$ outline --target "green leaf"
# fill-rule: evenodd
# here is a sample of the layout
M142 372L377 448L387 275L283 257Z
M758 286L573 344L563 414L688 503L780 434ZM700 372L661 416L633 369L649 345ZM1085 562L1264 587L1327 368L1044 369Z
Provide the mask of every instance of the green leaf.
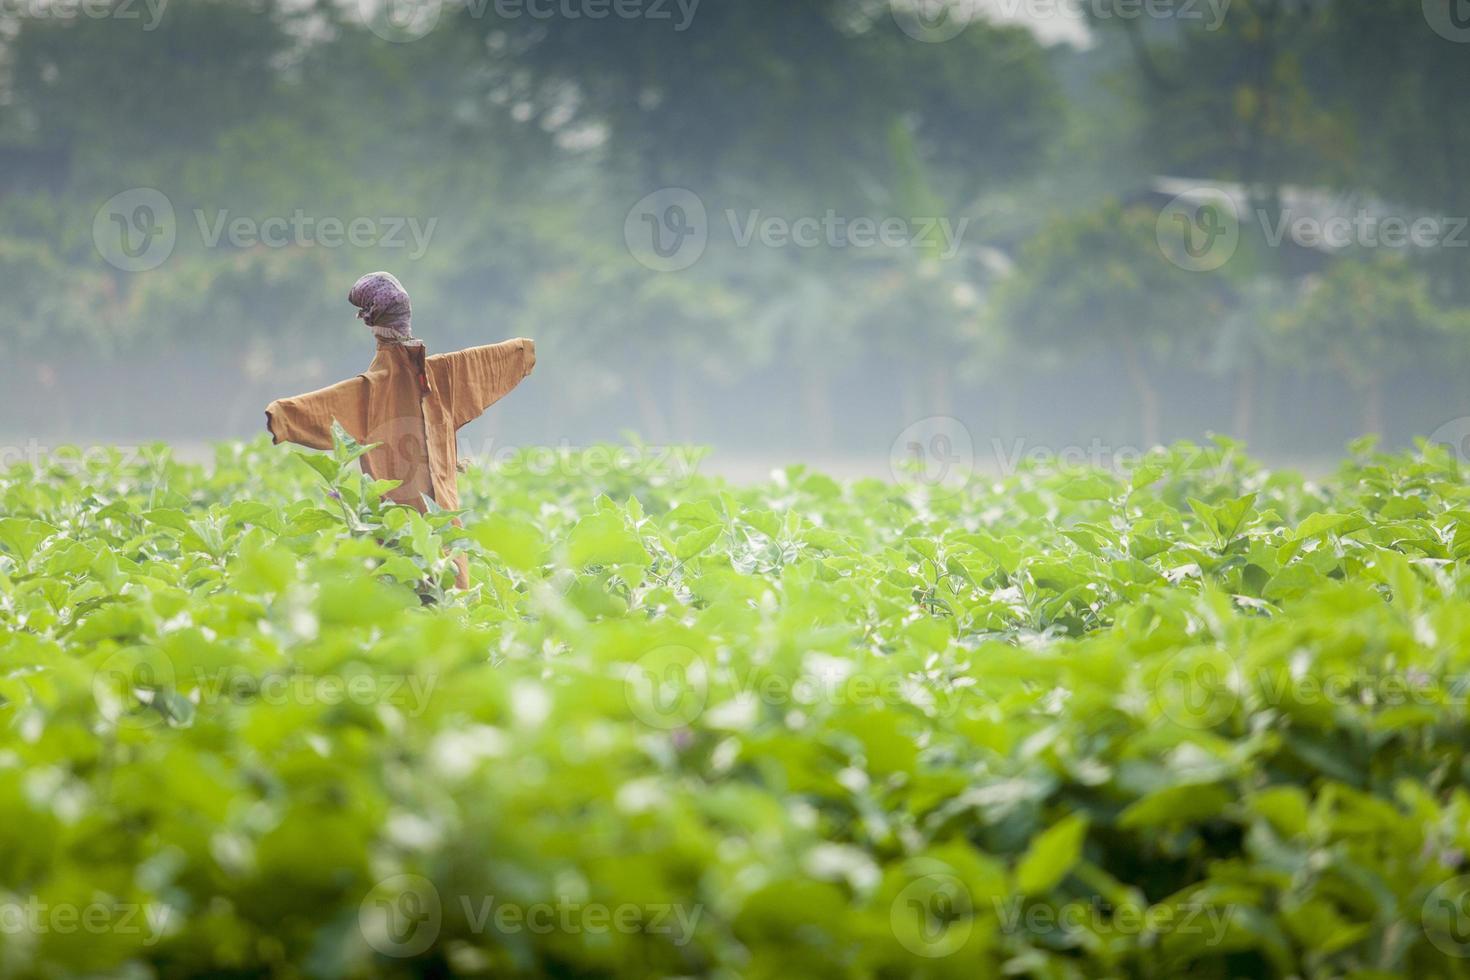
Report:
M468 529L469 536L490 551L500 557L508 567L524 572L537 568L545 562L545 543L539 531L530 523L500 514L496 514Z
M53 526L40 521L15 518L0 519L0 545L21 559L22 563L28 563L40 543L59 529Z
M1306 540L1329 534L1341 536L1368 526L1367 518L1360 514L1345 514L1321 512L1312 514L1303 520L1298 527L1294 537L1298 540Z
M303 450L299 450L292 453L297 459L319 475L329 484L334 484L341 473L343 464L331 454Z
M1069 478L1057 491L1064 499L1080 501L1096 500L1103 501L1110 499L1120 491L1117 483L1112 479L1100 474L1089 475Z
M1163 788L1130 805L1119 815L1118 826L1127 829L1152 828L1190 823L1219 815L1233 798L1222 786L1186 784Z
M183 532L190 531L191 518L181 510L170 508L159 508L143 512L142 517L147 523Z
M674 552L677 559L685 561L702 553L710 547L721 535L723 528L719 526L708 526L688 533L676 539Z
M591 565L631 564L645 566L651 562L651 557L634 531L627 527L621 512L616 510L604 510L578 521L567 539L567 560L574 568L581 568Z
M1081 856L1089 824L1088 819L1084 814L1077 813L1064 818L1037 836L1031 843L1016 867L1017 887L1026 895L1041 895L1051 890L1075 867Z

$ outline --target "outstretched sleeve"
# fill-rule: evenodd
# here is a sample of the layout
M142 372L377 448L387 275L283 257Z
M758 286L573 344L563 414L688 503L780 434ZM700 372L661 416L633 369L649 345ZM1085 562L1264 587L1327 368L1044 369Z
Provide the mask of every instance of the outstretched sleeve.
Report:
M359 376L322 389L297 396L273 401L265 410L267 425L275 443L290 442L316 449L329 450L333 447L332 422L337 420L354 439L361 441L365 439L367 385L363 377Z
M533 369L536 359L534 342L523 337L497 344L470 348L457 352L430 357L448 381L446 395L453 424L456 429L479 417L488 408L518 385Z

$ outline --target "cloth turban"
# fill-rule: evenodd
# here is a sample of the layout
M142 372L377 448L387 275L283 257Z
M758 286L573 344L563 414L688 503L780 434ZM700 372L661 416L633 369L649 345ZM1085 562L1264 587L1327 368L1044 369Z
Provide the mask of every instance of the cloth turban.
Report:
M349 301L359 309L357 315L381 340L401 340L412 339L410 298L396 277L386 272L376 272L361 277L349 293Z

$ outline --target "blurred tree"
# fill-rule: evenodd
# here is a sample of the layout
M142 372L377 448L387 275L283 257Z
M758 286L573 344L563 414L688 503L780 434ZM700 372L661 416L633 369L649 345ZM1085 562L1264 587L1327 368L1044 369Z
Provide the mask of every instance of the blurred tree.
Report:
M493 18L484 26L467 10L454 27L485 32L489 51L513 53L514 73L494 72L487 81L494 101L512 105L525 120L565 135L594 132L611 194L624 187L628 204L659 188L679 186L695 189L710 208L710 234L723 235L730 215L741 222L756 214L791 219L834 213L845 220L901 218L920 228L939 219L956 228L977 199L1031 173L1054 134L1060 95L1041 46L1026 30L977 22L946 44L922 44L900 31L888 5L859 0L706 0L685 27L613 17L602 20ZM953 305L931 303L932 275L899 291L893 277L940 261L923 247L877 250L837 246L820 255L789 248L774 256L761 247L723 248L714 241L698 272L763 301L751 314L756 328L698 334L700 356L718 362L760 356L765 337L778 330L788 349L803 353L804 414L819 439L832 433L831 384L834 371L869 351L905 352L895 363L907 385L920 373L946 388L958 336ZM880 279L884 316L858 298L874 278Z
M1272 348L1276 339L1272 324L1295 299L1299 286L1273 276L1255 275L1245 278L1228 293L1224 294L1223 313L1215 325L1214 338L1206 362L1213 374L1233 376L1235 384L1230 433L1237 439L1248 441L1256 430L1262 378L1265 368L1279 359L1280 352Z
M1341 176L1338 153L1323 152L1346 141L1348 122L1314 98L1304 79L1302 56L1313 44L1313 28L1325 15L1330 0L1236 0L1213 18L1199 6L1164 8L1171 16L1100 16L1094 7L1094 24L1105 31L1122 31L1133 55L1133 103L1142 107L1144 120L1135 133L1142 179L1164 174L1209 181L1235 181L1245 188L1245 207L1239 217L1246 246L1232 268L1211 273L1220 279L1217 293L1225 319L1211 358L1211 368L1236 379L1232 434L1245 440L1253 436L1264 332L1257 317L1263 297L1283 294L1292 275L1289 255L1280 249L1258 248L1258 220L1273 228L1280 219L1282 187L1289 182L1318 183ZM1233 285L1253 278L1268 280L1238 292Z
M222 131L272 117L284 108L276 63L295 44L272 0L248 3L214 0L168 5L155 24L143 11L144 4L116 1L104 7L88 3L88 13L63 16L43 10L35 17L23 17L7 47L9 105L0 120L0 186L11 191L97 191L157 177L159 163L209 151ZM94 11L109 8L113 14L98 17Z
M1278 318L1284 353L1308 368L1329 371L1346 381L1360 399L1363 434L1383 435L1385 430L1384 399L1385 383L1398 372L1413 371L1450 352L1460 318L1441 309L1432 298L1425 271L1403 256L1379 252L1343 259L1310 286L1303 300Z
M1206 17L1171 17L1095 17L1097 28L1124 33L1134 54L1133 83L1148 120L1139 130L1140 155L1151 172L1240 182L1247 194L1241 255L1224 273L1244 287L1221 292L1234 305L1225 322L1232 341L1216 347L1215 365L1237 375L1236 434L1244 437L1259 368L1267 363L1310 370L1320 352L1293 345L1266 358L1272 307L1293 292L1292 282L1302 273L1290 248L1262 247L1260 229L1281 225L1287 184L1358 201L1370 196L1390 201L1409 218L1423 214L1470 215L1470 196L1457 164L1470 149L1470 117L1444 110L1443 94L1470 84L1470 64L1462 45L1432 29L1437 0L1388 0L1370 5L1341 0L1235 0L1216 22ZM1417 268L1431 277L1432 293L1444 305L1470 303L1470 249L1437 248ZM1309 359L1293 366L1282 359L1291 350ZM1356 282L1362 271L1342 274Z
M802 359L814 432L830 432L829 381L838 362L878 348L954 352L957 332L945 304L933 308L924 282L905 288L899 279L932 265L922 248L880 257L861 249L774 250L715 241L695 270L656 274L637 264L619 240L628 206L657 186L694 186L710 203L712 231L724 236L726 215L959 220L974 198L1027 173L1050 138L1057 93L1043 51L1027 31L977 23L948 44L923 44L902 33L886 5L864 0L705 0L688 23L672 20L511 16L494 5L445 5L438 27L409 45L385 42L357 22L357 5L324 0L206 0L169 6L155 25L95 17L21 19L4 46L5 108L0 113L0 215L13 244L0 274L40 257L111 283L95 297L106 307L24 337L36 351L85 332L116 350L149 336L231 348L257 336L272 342L242 362L253 371L282 369L325 325L348 336L344 286L368 268L393 267L411 288L429 335L446 343L474 343L496 322L525 319L575 338L561 354L590 368L612 364L628 349L657 350L624 373L648 426L695 432L699 385L771 356L767 338L778 328L788 348L824 354ZM286 217L301 208L311 217L394 217L437 223L425 255L294 242L283 248L204 241L199 228L220 219ZM127 274L106 266L90 241L91 219L106 198L129 187L158 187L175 207L179 237L171 258L157 271ZM882 294L883 315L862 318L867 284ZM736 293L761 300L734 322ZM591 296L566 295L593 283Z
M1115 202L1086 215L1056 219L1026 246L1015 273L1001 284L996 294L993 313L1014 338L1013 345L1019 355L1037 352L1072 361L1114 357L1138 399L1142 439L1151 446L1161 441L1163 408L1158 388L1159 372L1204 355L1211 325L1222 312L1218 283L1209 276L1177 267L1165 257L1157 241L1157 214L1148 207L1124 207Z
M889 142L892 122L907 119L925 159L946 176L955 198L966 200L988 183L1026 172L1051 135L1048 112L1057 107L1057 89L1038 43L1025 29L977 23L943 45L916 42L899 29L886 4L860 0L704 0L685 23L636 17L578 18L486 17L483 24L466 8L455 28L482 32L492 53L505 53L514 69L489 76L492 99L514 105L527 121L568 133L592 125L604 133L611 165L622 165L634 185L647 189L675 184L707 189L730 174L756 186L821 188L827 204L842 210L867 202L872 184L893 179L895 164Z
M1351 124L1350 141L1324 147L1346 172L1345 185L1369 188L1410 215L1441 215L1462 229L1457 244L1432 250L1422 268L1430 277L1436 297L1442 303L1470 306L1470 234L1458 223L1470 217L1470 182L1466 182L1464 162L1470 155L1470 114L1456 110L1454 94L1470 90L1470 60L1466 46L1470 33L1454 19L1464 5L1458 0L1380 0L1370 4L1339 2L1331 5L1305 59L1315 99Z
M590 382L566 397L595 413L595 402L620 393L631 397L645 437L656 442L696 440L702 412L700 390L709 377L739 372L762 347L752 339L747 304L717 271L717 259L710 255L678 274L656 274L631 261L620 240L616 246L587 234L580 224L591 215L601 215L611 225L607 205L588 202L585 208L574 209L564 222L541 224L543 264L529 277L519 332L537 337L541 355L577 362Z
M1271 222L1289 185L1357 191L1412 214L1470 215L1469 193L1456 165L1470 147L1470 117L1442 108L1470 70L1464 47L1434 30L1422 0L1233 0L1221 22L1148 16L1097 19L1095 47L1044 49L1028 31L977 21L944 44L910 39L881 0L709 0L668 17L540 18L512 5L445 3L437 28L410 44L392 44L364 28L356 0L177 0L159 20L36 16L0 3L0 272L14 296L0 338L8 354L88 350L101 358L156 342L246 353L231 362L248 379L309 370L323 333L360 339L342 296L360 272L392 267L411 288L426 337L447 347L521 331L547 337L547 353L599 380L584 402L624 390L654 437L702 433L705 396L755 374L793 395L813 440L837 439L842 374L878 363L909 415L942 411L965 394L955 369L1005 370L998 348L1080 355L1094 308L1105 325L1093 350L1111 352L1157 429L1160 372L1209 354L1208 368L1236 378L1235 432L1250 427L1262 364L1293 371L1262 324L1297 293L1284 251L1245 243L1224 271L1204 276L1160 266L1142 217L1129 208L1094 211L1108 191L1130 200L1157 173L1241 182ZM843 218L972 219L951 258L929 248L769 247L732 242L729 216L820 217L830 211ZM434 227L426 249L209 244L199 221L288 216L300 208L313 217L411 219ZM632 203L661 186L690 186L709 204L711 243L692 269L661 274L640 266L621 239ZM109 196L132 187L159 187L175 205L180 241L164 267L128 274L105 264L92 241L93 219ZM1469 249L1437 248L1416 264L1434 301L1448 311L1470 303ZM1023 256L1000 309L1036 308L1040 325L1012 316L1008 337L985 315L998 251ZM1084 212L1068 234L1046 216ZM1106 212L1122 223L1111 235L1094 223Z
M1136 98L1148 115L1137 136L1157 172L1238 181L1250 188L1255 204L1272 208L1278 187L1288 181L1306 182L1325 178L1337 162L1322 150L1342 144L1349 134L1347 121L1314 97L1305 80L1301 58L1320 36L1313 30L1333 4L1328 0L1234 0L1214 20L1196 4L1170 7L1171 16L1101 16L1095 7L1094 22L1100 28L1124 31L1134 54Z

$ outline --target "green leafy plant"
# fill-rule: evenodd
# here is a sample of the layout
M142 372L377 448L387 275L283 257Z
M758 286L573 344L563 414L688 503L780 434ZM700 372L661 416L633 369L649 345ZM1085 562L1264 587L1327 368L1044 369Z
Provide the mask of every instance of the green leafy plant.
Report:
M1470 510L1463 466L1442 447L1384 456L1363 445L1325 482L1260 469L1229 441L1158 449L1126 472L1033 467L941 497L873 481L839 482L797 466L753 487L641 465L592 474L562 455L546 467L517 456L463 475L463 517L390 505L354 464L365 449L341 435L329 455L230 443L208 467L178 464L161 445L137 455L61 453L0 473L0 966L5 975L1057 976L1456 976L1470 974L1463 924L1470 818L1467 792ZM446 548L468 554L473 588L455 592Z

